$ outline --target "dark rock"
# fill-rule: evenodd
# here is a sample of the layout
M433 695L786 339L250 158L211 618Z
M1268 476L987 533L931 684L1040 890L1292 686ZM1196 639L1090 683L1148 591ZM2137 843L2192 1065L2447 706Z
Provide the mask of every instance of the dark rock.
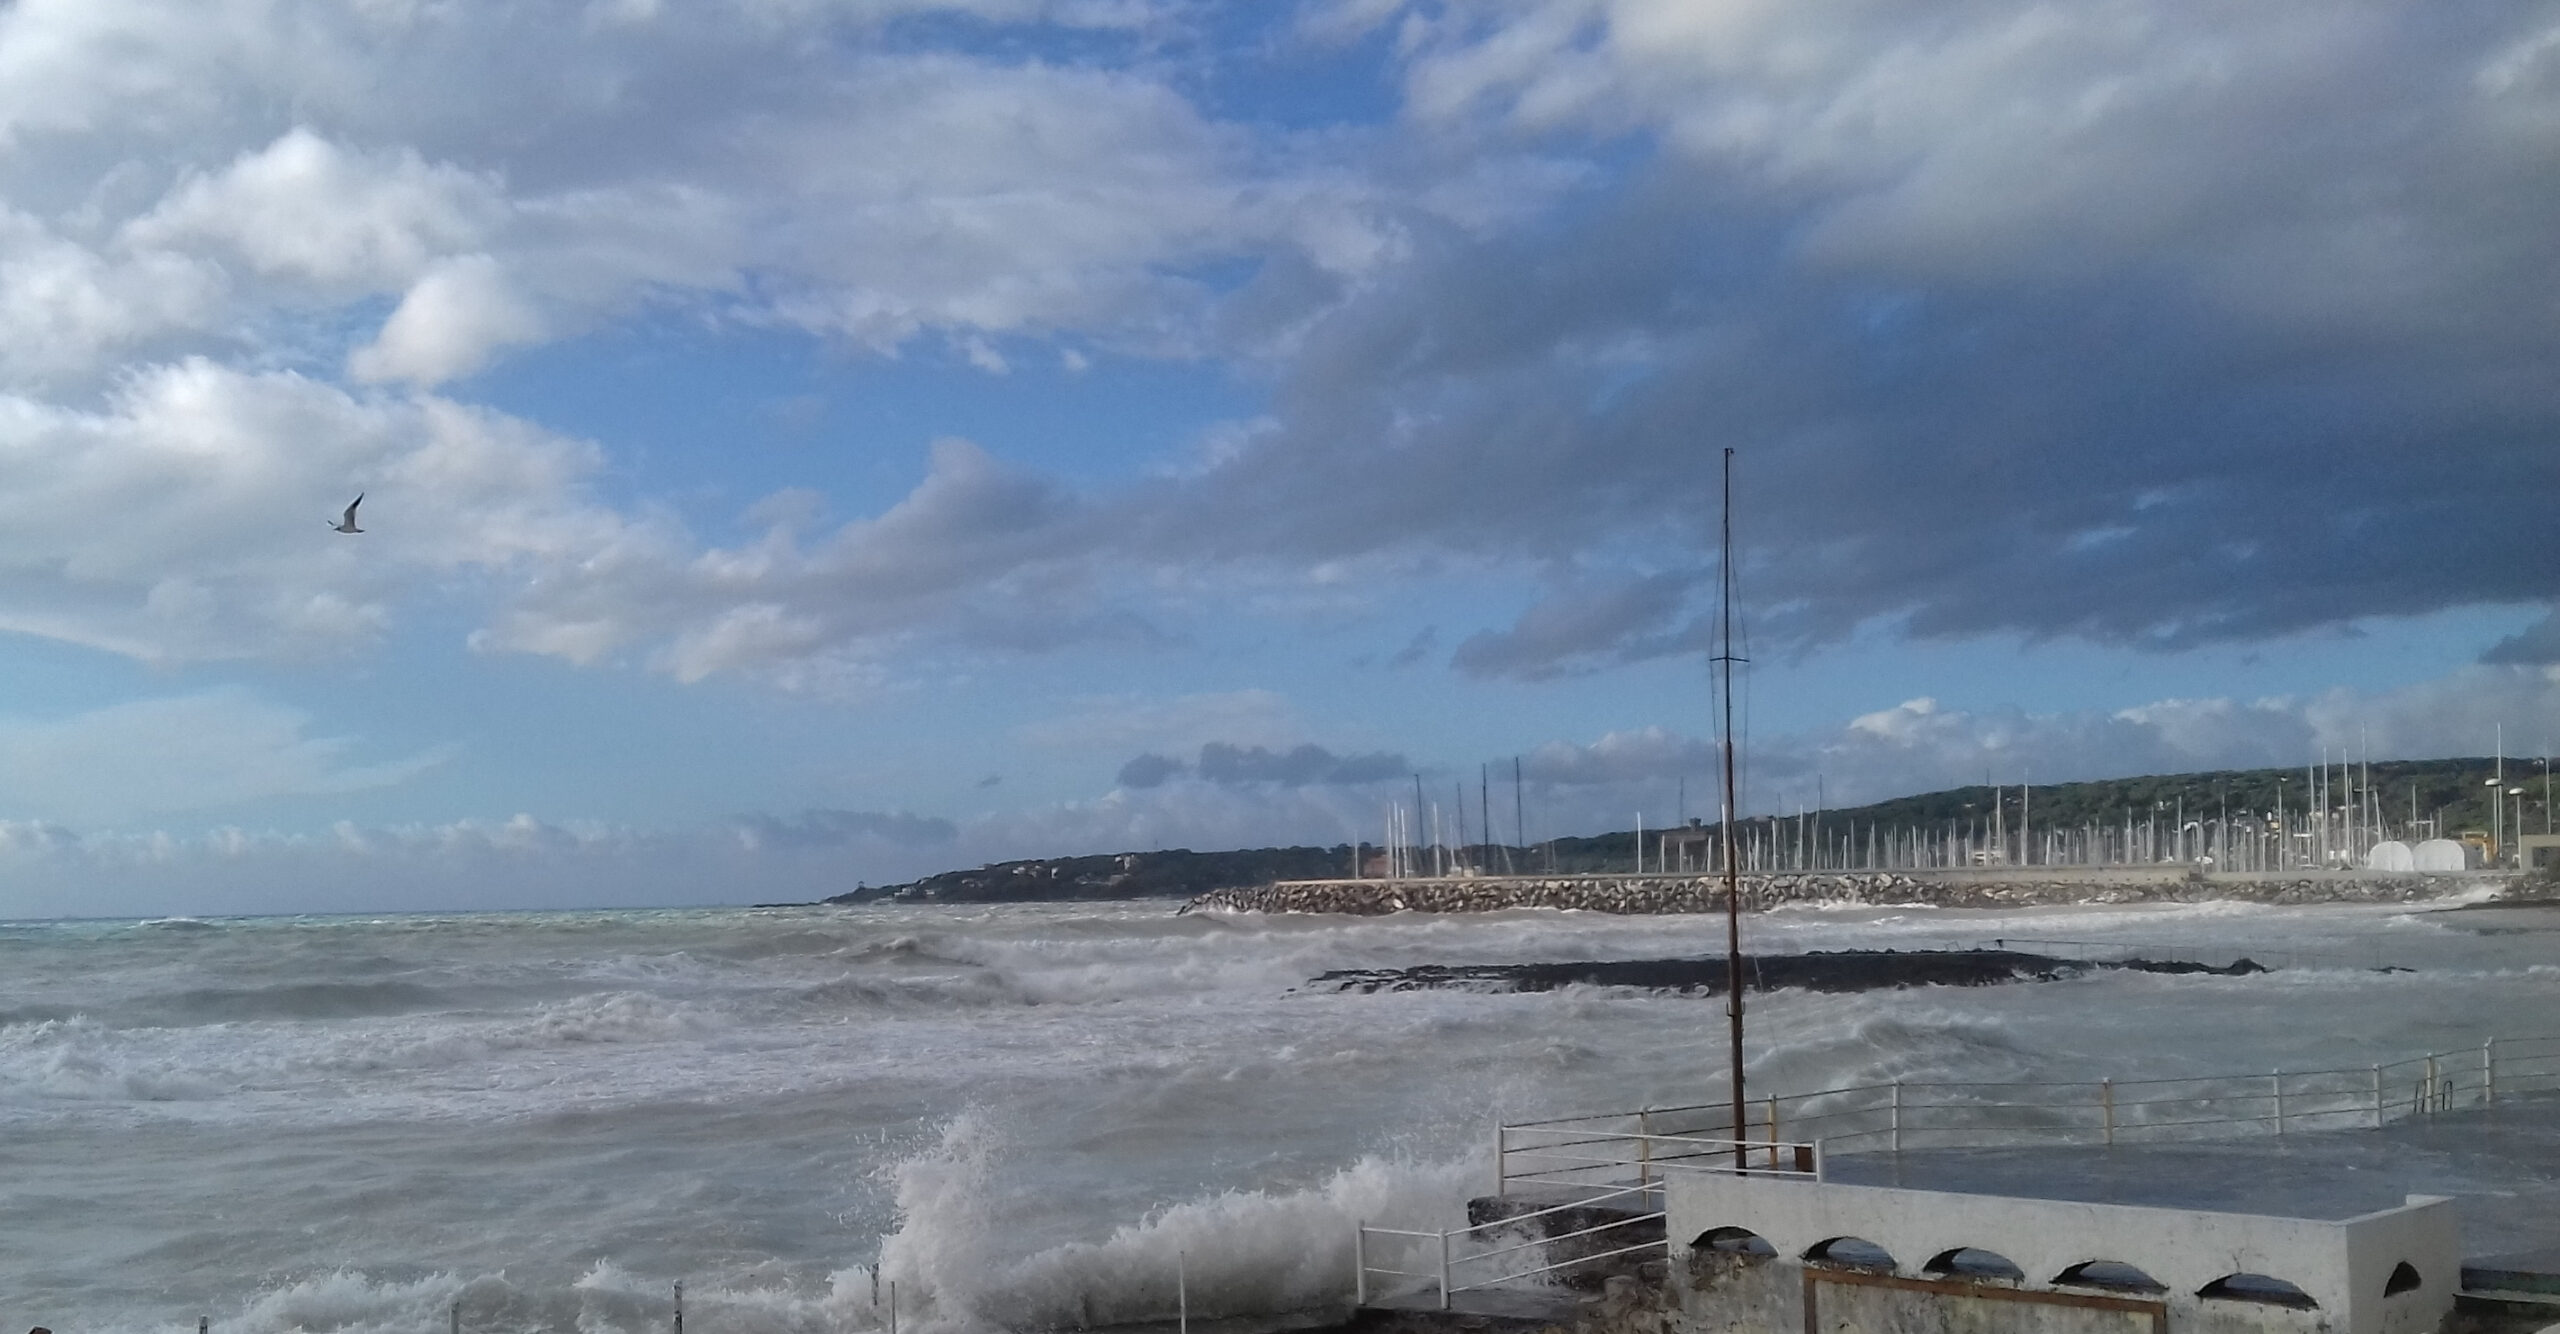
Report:
M1851 992L1925 985L1976 986L2025 981L2051 981L2105 968L2185 974L2243 975L2268 971L2247 958L2223 967L2185 960L2080 960L2007 950L1925 951L1862 950L1744 957L1746 989L1760 991L1788 988L1827 992ZM1310 986L1367 993L1452 988L1507 992L1543 992L1570 985L1603 986L1686 993L1722 994L1726 987L1726 961L1712 957L1596 962L1419 966L1403 969L1329 971L1311 980Z

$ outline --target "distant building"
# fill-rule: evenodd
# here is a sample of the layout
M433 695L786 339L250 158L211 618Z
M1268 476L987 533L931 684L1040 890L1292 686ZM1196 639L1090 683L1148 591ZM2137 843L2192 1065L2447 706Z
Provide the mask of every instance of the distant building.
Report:
M2437 838L2423 841L2413 849L2414 870L2425 873L2459 872L2480 867L2478 845L2449 839Z
M1701 821L1693 818L1685 826L1663 831L1659 837L1656 866L1674 871L1707 870L1714 869L1712 853L1716 831L1705 827Z
M2523 869L2541 871L2560 870L2560 834L2525 834L2516 839L2519 856L2519 864Z

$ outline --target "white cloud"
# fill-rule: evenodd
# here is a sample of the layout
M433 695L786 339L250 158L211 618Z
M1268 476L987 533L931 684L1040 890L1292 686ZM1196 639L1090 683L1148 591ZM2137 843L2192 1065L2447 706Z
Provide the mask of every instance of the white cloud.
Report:
M417 592L484 581L484 648L776 679L866 679L900 648L1147 637L1178 586L1229 612L1243 584L1376 560L1639 573L1562 582L1507 629L1449 632L1469 670L1537 678L1695 647L1680 569L1696 555L1701 414L1765 459L1772 531L1834 525L1821 551L1770 563L1766 588L1812 636L1895 616L1918 634L2015 628L2175 646L2519 593L2534 567L2501 547L2425 567L2321 494L2276 512L2248 500L2300 479L2366 489L2415 444L2455 440L2482 455L2410 480L2403 532L2523 533L2503 512L2473 517L2465 473L2526 479L2477 503L2531 511L2535 429L2549 418L2542 234L2555 141L2547 22L2472 12L2412 29L2379 9L2296 3L2216 11L1968 0L1924 16L1880 0L1502 0L1448 7L1342 0L1277 21L1315 45L1397 25L1409 104L1396 125L1297 132L1212 115L1162 36L1198 17L1180 4L715 0L699 5L27 0L0 14L0 427L31 448L0 471L37 484L48 508L0 546L1 625L164 660L336 647L378 635ZM1279 372L1267 422L1217 440L1195 470L1101 497L948 442L912 496L881 516L709 549L645 503L619 514L580 493L601 454L435 396L340 394L325 379L425 388L633 315L796 328L893 356L920 340L994 371L1102 352L1265 357ZM273 522L389 478L458 502L376 493L384 529L308 559ZM271 413L299 444L214 458L173 442L234 429L229 413ZM170 385L240 383L183 423ZM2232 367L2306 367L2292 378L2231 394ZM512 493L443 475L464 465L513 475ZM2139 505L2164 474L2190 480L2174 504ZM939 48L935 12L987 41Z
M1408 73L1412 107L1431 122L1459 125L1482 117L1525 130L1651 131L1674 151L1794 212L1802 254L1821 265L1898 279L2017 286L2128 264L2178 280L2191 298L2267 321L2409 331L2434 325L2452 296L2499 320L2535 318L2488 279L2524 256L2494 201L2553 152L2553 120L2528 133L2512 113L2560 108L2560 89L2516 74L2543 63L2541 33L2516 13L2415 27L2393 8L2303 2L2172 11L2127 0L2063 6L1976 0L1920 11L1878 0L1694 4L1687 0L1518 0L1453 10L1436 21ZM2413 73L2478 70L2474 80Z
M648 528L587 501L582 487L599 463L594 448L491 413L428 397L357 397L292 374L249 375L193 361L136 372L105 406L85 412L0 394L0 627L160 662L336 652L366 642L391 625L398 603L462 572L537 569L554 561L603 559L647 538ZM324 524L359 491L369 492L362 537L332 535Z
M372 343L354 350L347 365L357 379L369 381L404 379L428 386L475 372L502 348L538 341L545 332L545 321L522 294L515 290L501 264L487 255L471 255L439 262L413 285Z
M220 242L260 273L283 275L350 292L400 291L440 258L473 253L507 221L500 182L447 165L429 165L412 148L371 154L349 150L299 125L261 149L245 153L217 174L193 174L150 213L126 225L122 240L138 248L172 249L194 240Z
M96 252L0 201L0 383L42 383L61 378L82 379L93 375L104 360L173 331L201 328L215 320L228 295L228 284L218 265L170 251L145 250L114 259Z
M2291 1L2232 9L1974 0L1922 10L1878 1L1492 0L1406 7L1408 130L1446 153L1495 147L1624 160L1569 206L1481 237L1423 230L1413 258L1320 315L1291 343L1265 429L1243 436L1153 515L1166 549L1332 562L1379 554L1478 561L1524 578L1541 569L1709 569L1717 444L1739 450L1741 558L1764 647L1840 642L1863 627L1927 638L2012 632L2166 651L2550 595L2533 518L2555 499L2547 446L2560 404L2544 365L2559 334L2538 218L2559 208L2560 79L2478 85L2475 70L2539 69L2542 20L2510 9L2447 11L2414 26L2388 8ZM1698 647L1688 589L1560 584L1507 627L1454 629L1462 667L1490 674L1550 676Z
M2243 700L2216 697L2161 700L2124 708L2040 715L2011 710L1981 712L1947 709L1924 697L1856 718L1836 734L1780 737L1755 745L1751 768L1787 796L1809 800L1813 777L1822 774L1835 805L1983 781L2044 783L2148 773L2298 765L2327 752L2402 758L2489 754L2504 723L2511 755L2524 753L2543 739L2537 728L2560 732L2560 667L2468 667L2445 677L2380 692L2335 690L2308 697ZM1763 806L1780 798L1765 790L1756 797Z
M859 879L880 883L948 868L952 826L927 816L825 810L676 830L653 831L597 822L559 822L521 813L504 818L365 827L345 821L317 834L297 834L230 826L183 834L160 830L85 833L58 823L0 819L0 920L64 916L130 916L551 908L805 901L850 890Z
M649 665L686 681L735 672L815 689L876 682L878 655L915 643L1022 647L1072 637L1137 633L1100 583L1098 515L1081 499L962 440L940 440L916 489L881 513L822 530L792 495L755 508L769 526L755 541L710 548L657 510L617 511L591 495L602 451L506 416L426 393L352 393L291 373L248 374L193 360L137 371L100 407L82 411L0 393L0 627L160 663L338 654L380 640L410 603L455 596L488 621L470 640L480 649ZM331 534L326 525L359 491L366 495L360 536Z
M1537 746L1523 761L1523 777L1547 785L1578 787L1614 784L1674 781L1684 776L1703 776L1711 770L1719 755L1710 742L1684 737L1655 725L1646 728L1612 732L1587 745L1556 741Z
M653 663L687 681L732 670L781 677L814 666L832 676L863 675L861 657L918 639L1005 644L1043 626L1062 636L1109 632L1110 617L1087 625L1079 606L1101 607L1089 583L1098 530L1089 508L1044 478L1006 465L964 439L936 441L926 474L913 491L885 511L803 539L788 507L759 540L737 547L696 550L681 540L626 542L550 568L473 641L484 649L554 653L582 661L649 644Z
M2470 667L2438 679L2378 692L2336 690L2305 698L2161 700L2123 708L2035 714L2013 709L1962 711L1923 697L1854 717L1837 729L1755 737L1739 755L1744 813L1790 812L1821 797L1834 808L1985 782L2045 784L2147 774L2302 765L2326 752L2384 759L2487 755L2503 722L2510 757L2533 753L2547 729L2560 738L2560 667ZM1670 816L1685 779L1689 815L1712 811L1720 796L1720 761L1713 741L1653 727L1608 734L1592 742L1550 741L1525 755L1533 837L1626 828L1638 809L1654 820Z
M681 681L692 684L718 672L750 669L809 657L827 639L824 628L814 617L794 614L772 603L750 603L719 612L707 623L683 629L658 657L660 666Z
M274 797L339 794L395 785L443 761L442 750L380 762L351 764L352 738L311 736L308 716L233 688L190 695L133 701L59 719L0 718L0 809L75 826L116 826L163 815L210 811Z
M312 309L405 291L399 313L351 362L360 378L433 382L467 374L498 352L648 307L801 327L881 352L938 331L984 366L1003 365L994 337L1077 332L1124 347L1191 354L1205 345L1212 292L1188 273L1212 262L1299 253L1336 274L1369 270L1394 252L1384 193L1355 174L1206 116L1144 60L1057 63L939 51L881 36L897 15L949 11L1028 29L1142 33L1165 20L1143 3L761 3L520 9L478 1L435 5L37 0L0 11L0 197L37 219L82 218L42 259L49 271L102 270L80 287L114 293L117 271L195 268L215 276L175 317L210 352L222 338L293 347L328 328ZM117 303L31 293L18 304L56 308L0 326L0 371L45 352L47 333L67 320L91 334L50 351L96 375L123 341L99 326Z
M56 817L0 819L0 918L61 914L273 912L797 900L1010 858L1183 847L1202 849L1379 840L1387 801L1411 799L1398 782L1375 786L1184 781L956 822L925 814L827 809L661 831L533 817L374 827L344 823L308 836L226 827L190 834L145 828L89 833ZM1832 731L1756 739L1745 757L1745 811L1791 811L1814 800L1817 774L1833 807L1983 781L2049 783L2143 773L2295 765L2370 742L2374 758L2487 753L2494 722L2507 723L2511 755L2530 753L2534 720L2560 718L2560 668L2469 668L2436 681L2370 694L2340 691L2305 700L2165 700L2132 708L2047 715L1956 710L1918 699L1860 717ZM437 756L351 765L345 740L309 737L307 719L239 694L216 692L45 725L0 726L0 758L75 775L88 770L79 754L123 745L171 750L180 776L164 781L132 768L140 800L177 808L212 795L226 772L267 793L334 792L394 782ZM1672 821L1684 777L1690 815L1714 809L1713 747L1657 727L1538 747L1527 758L1529 838L1623 830L1641 810L1649 826ZM1178 713L1204 719L1271 716L1277 702L1252 693L1198 698L1163 712L1099 701L1079 723L1046 735L1056 745L1166 733ZM1469 838L1477 838L1474 776L1426 773L1425 800L1469 807ZM1494 800L1497 837L1512 837L1508 801ZM172 742L154 733L198 729L204 737Z

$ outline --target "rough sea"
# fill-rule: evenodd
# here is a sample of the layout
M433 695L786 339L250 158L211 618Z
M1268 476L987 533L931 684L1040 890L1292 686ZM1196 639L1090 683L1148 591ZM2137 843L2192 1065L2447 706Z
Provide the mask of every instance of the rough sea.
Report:
M663 1331L679 1279L691 1334L874 1330L895 1283L902 1331L959 1334L1169 1318L1179 1263L1195 1318L1319 1306L1344 1296L1352 1222L1445 1226L1490 1182L1495 1121L1719 1098L1725 1027L1718 999L1615 991L1335 993L1306 985L1326 969L1720 954L1722 919L1543 912L1372 918L1176 915L1170 902L0 923L0 1321L73 1333L192 1330L200 1314L221 1334L298 1330L438 1334L459 1301L465 1331ZM2560 1029L2560 932L2408 907L2209 904L1968 911L1861 908L1772 912L1745 920L1747 950L1951 947L2002 938L2147 945L2221 963L2243 952L2284 967L2239 978L2115 972L1999 987L1753 996L1749 1048L1755 1093L1900 1079L2117 1079L2366 1063Z

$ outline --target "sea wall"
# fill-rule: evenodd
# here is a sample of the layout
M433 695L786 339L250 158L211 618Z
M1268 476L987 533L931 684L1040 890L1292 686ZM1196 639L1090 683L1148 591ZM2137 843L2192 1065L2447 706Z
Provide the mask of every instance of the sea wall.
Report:
M2078 903L2184 902L2236 900L2278 904L2421 901L2470 890L2484 883L2479 876L2346 874L2226 877L2189 874L2181 868L2016 868L1984 873L1836 872L1741 876L1742 906L1756 911L1787 904L1911 904L1959 909ZM1692 875L1531 876L1288 881L1208 892L1190 900L1182 910L1373 914L1405 911L1455 913L1534 907L1639 914L1721 911L1725 900L1721 877Z
M1667 1334L1825 1329L2018 1331L2022 1334L2146 1334L2168 1328L2212 1334L2435 1334L2452 1308L2462 1266L2458 1219L2451 1198L2409 1195L2399 1206L2339 1220L1913 1190L1754 1175L1682 1173L1665 1179L1667 1236L1706 1265L1667 1272L1688 1318L1654 1323ZM2241 1277L2282 1279L2304 1300L2300 1308L2229 1296L2224 1284ZM2140 1270L2142 1284L2107 1288L2076 1271L2095 1260ZM1762 1257L1718 1270L1716 1249L1746 1240ZM1869 1263L1827 1256L1843 1237L1866 1243ZM1753 1270L1778 1270L1778 1282L1752 1282Z

